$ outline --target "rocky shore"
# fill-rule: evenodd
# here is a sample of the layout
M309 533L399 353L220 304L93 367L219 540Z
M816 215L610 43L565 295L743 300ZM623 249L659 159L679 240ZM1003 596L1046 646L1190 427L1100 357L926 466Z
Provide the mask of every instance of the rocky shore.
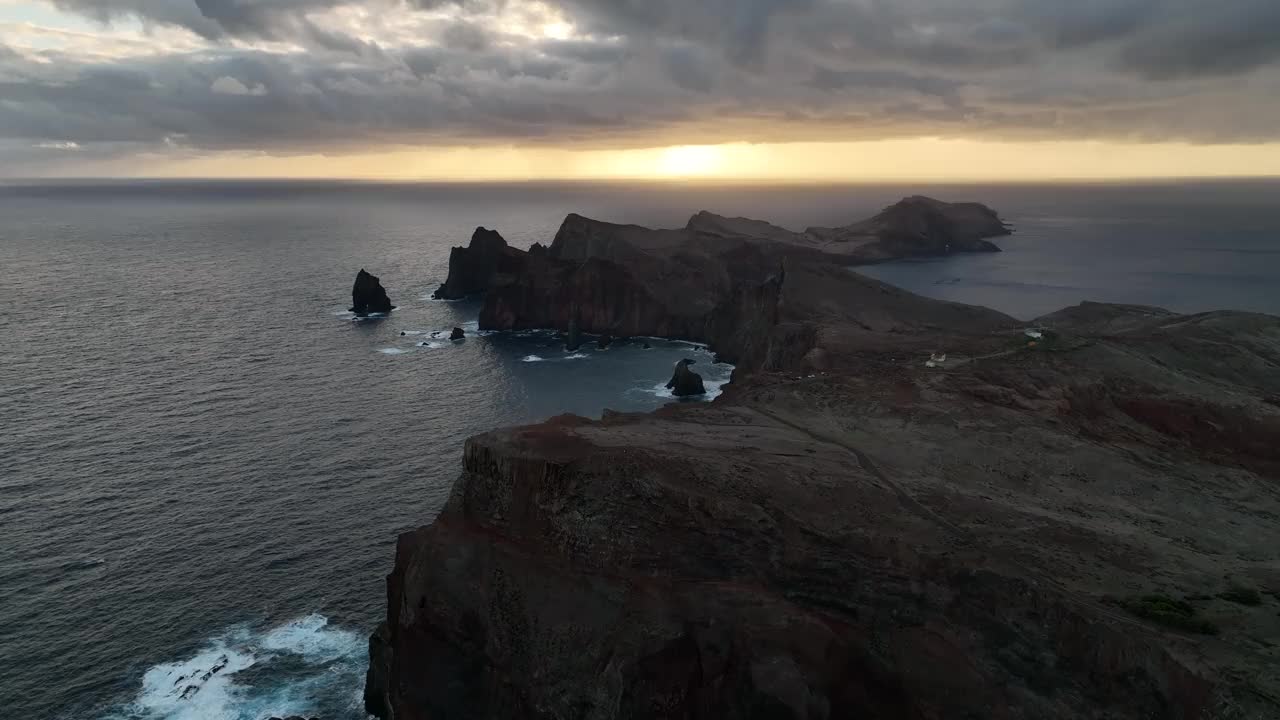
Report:
M617 336L659 335L703 341L738 366L733 382L715 402L591 420L569 416L470 438L450 500L432 524L401 536L388 583L388 617L371 638L366 707L382 718L922 718L1093 718L1280 718L1280 346L1280 318L1235 312L1178 315L1154 308L1084 303L1026 324L992 310L923 298L859 275L845 266L912 255L991 250L987 238L1007 231L993 211L912 197L867 221L832 231L795 233L760 222L699 214L680 230L656 231L569 216L549 248L503 249L484 279L483 329L550 327Z

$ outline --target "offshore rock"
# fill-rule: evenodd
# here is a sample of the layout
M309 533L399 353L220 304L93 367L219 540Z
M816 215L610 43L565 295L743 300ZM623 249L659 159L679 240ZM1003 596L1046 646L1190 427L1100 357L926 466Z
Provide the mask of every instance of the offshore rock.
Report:
M695 360L683 359L675 363L674 373L670 381L666 384L666 388L672 390L672 394L677 397L693 396L706 394L703 378L698 374L690 370L689 366L694 364Z
M465 332L462 328L454 327L451 332L450 336L450 340L455 341L465 339Z
M449 273L445 283L432 296L437 299L458 299L487 290L493 273L503 255L511 250L503 237L496 231L478 227L474 232L468 247L456 247L451 250L449 261Z
M354 283L352 293L353 303L350 311L359 316L364 316L374 313L388 314L395 308L390 301L378 278L361 269L358 273Z
M565 349L571 352L578 350L582 344L582 332L578 321L575 316L569 320L566 336L566 340Z

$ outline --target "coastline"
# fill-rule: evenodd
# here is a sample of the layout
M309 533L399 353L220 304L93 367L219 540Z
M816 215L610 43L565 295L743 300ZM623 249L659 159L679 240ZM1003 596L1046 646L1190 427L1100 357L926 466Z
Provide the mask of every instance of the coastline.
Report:
M699 308L713 348L740 361L732 382L713 404L668 406L648 415L606 413L599 422L567 416L470 438L450 500L434 524L401 536L388 586L388 619L371 638L366 707L380 717L849 717L954 717L990 710L1008 717L1214 717L1225 703L1260 718L1276 709L1277 690L1266 679L1237 680L1240 669L1265 667L1269 656L1237 638L1277 636L1280 626L1271 615L1219 600L1225 568L1233 581L1278 590L1268 557L1241 556L1230 564L1201 546L1276 535L1266 520L1280 505L1273 490L1242 512L1228 496L1202 491L1203 477L1230 471L1252 486L1275 475L1280 427L1273 404L1252 397L1280 397L1265 368L1280 360L1280 319L1237 312L1180 316L1156 309L1086 303L1039 319L1049 336L1031 343L1022 323L990 310L922 298L838 268L823 256L745 237L706 252L738 262L716 303L686 293L674 311L644 292L646 270L667 271L595 225L571 268L495 264L484 313L491 328L520 329L541 319L561 329L616 330L616 320L679 329L687 302ZM1142 597L1189 596L1184 626L1148 621ZM1185 348L1224 346L1238 363ZM1186 547L1168 544L1177 531L1199 536ZM571 295L538 295L544 287L571 288ZM1213 634L1187 633L1193 618ZM1187 416L1216 418L1207 425L1186 424ZM942 368L925 366L942 349Z

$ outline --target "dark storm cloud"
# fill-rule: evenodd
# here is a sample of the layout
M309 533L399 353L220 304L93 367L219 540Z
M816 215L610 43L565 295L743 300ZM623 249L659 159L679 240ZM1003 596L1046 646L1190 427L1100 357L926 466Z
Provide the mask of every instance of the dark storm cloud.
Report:
M1229 3L1204 3L1195 5L1194 10L1138 36L1122 52L1123 65L1156 79L1201 76L1230 76L1280 60L1280 3L1276 0L1233 0Z
M53 147L88 146L308 151L433 142L530 141L641 144L659 135L710 141L868 138L904 134L1008 138L1098 138L1211 142L1280 140L1280 0L903 0L549 0L541 6L526 0L53 0L59 8L104 21L135 19L150 28L183 28L204 39L204 47L112 59L37 46L0 48L0 140ZM548 7L576 29L568 38L537 37ZM286 53L258 41L285 42L304 51Z

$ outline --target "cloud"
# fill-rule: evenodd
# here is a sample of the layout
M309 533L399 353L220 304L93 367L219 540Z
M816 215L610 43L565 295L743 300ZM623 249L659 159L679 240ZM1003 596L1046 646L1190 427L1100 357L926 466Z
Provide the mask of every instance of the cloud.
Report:
M1273 0L1232 0L1228 3L1198 3L1179 16L1159 24L1136 37L1121 53L1121 64L1154 79L1167 80L1187 77L1236 75L1276 62L1280 57L1280 3Z
M210 90L215 93L228 95L257 96L263 96L267 94L267 90L263 84L257 83L251 88L247 86L239 80L230 76L221 76L214 80L210 86Z
M1242 0L1211 4L1197 0L438 0L51 0L60 11L99 21L96 43L47 41L58 28L9 34L0 50L0 142L29 149L44 143L77 143L84 150L327 152L383 146L503 142L622 146L675 142L839 140L921 135L971 138L1181 140L1203 143L1280 140L1280 1ZM145 37L165 38L147 47Z

